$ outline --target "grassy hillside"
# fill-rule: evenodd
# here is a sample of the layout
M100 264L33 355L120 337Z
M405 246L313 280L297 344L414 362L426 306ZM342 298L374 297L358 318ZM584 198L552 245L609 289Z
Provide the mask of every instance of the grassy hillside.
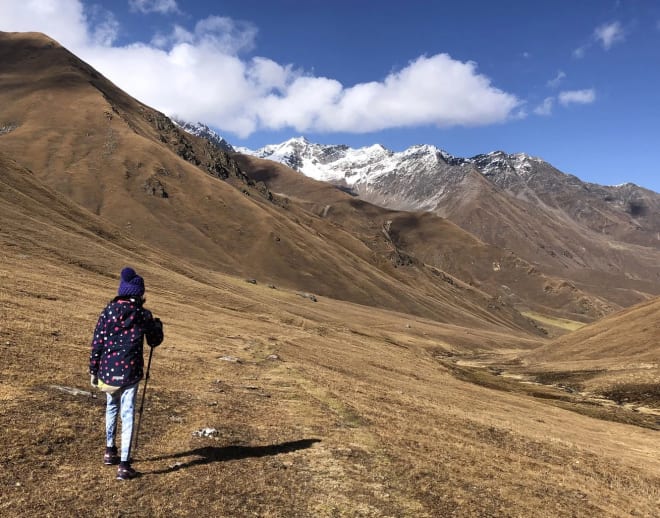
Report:
M660 299L657 298L624 310L553 341L523 356L521 369L534 373L541 373L537 377L568 387L572 390L597 395L614 401L621 406L628 407L636 411L657 416L657 422L660 426L660 344L657 339L660 335L660 323L657 316L660 310Z
M521 354L540 344L534 338L503 329L461 327L321 297L316 303L289 290L275 289L206 270L127 237L97 217L49 190L30 188L28 197L16 188L21 180L31 186L30 175L21 169L12 187L0 182L2 222L0 264L0 346L4 360L0 369L0 445L5 453L0 474L0 515L200 516L530 516L652 516L658 506L660 474L657 434L653 429L592 418L554 404L553 400L462 376L446 359ZM136 463L144 476L125 485L114 480L114 469L103 467L103 402L88 392L87 360L92 329L100 310L116 290L118 272L125 263L135 266L146 279L148 305L166 324L166 341L155 353ZM192 435L205 428L216 429L211 438ZM16 167L5 160L3 179Z

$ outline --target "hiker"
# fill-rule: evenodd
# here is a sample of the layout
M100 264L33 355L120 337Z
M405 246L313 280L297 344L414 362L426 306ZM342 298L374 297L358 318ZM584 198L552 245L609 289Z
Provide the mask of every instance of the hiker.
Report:
M155 347L163 341L162 323L142 306L146 299L144 281L131 267L124 267L121 272L121 277L117 296L108 304L99 317L94 333L90 356L90 381L93 387L97 387L106 393L106 448L104 456L104 465L118 465L117 480L127 480L135 477L139 474L132 468L130 454L133 435L133 426L138 385L143 376L143 340L146 335L149 346ZM121 413L121 455L119 455L115 443L118 413Z

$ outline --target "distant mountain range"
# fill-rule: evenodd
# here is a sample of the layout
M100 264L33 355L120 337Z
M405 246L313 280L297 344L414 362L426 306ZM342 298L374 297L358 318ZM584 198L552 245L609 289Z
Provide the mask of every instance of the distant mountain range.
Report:
M365 201L393 210L431 212L450 220L487 243L514 252L525 260L556 276L568 276L583 288L624 305L633 303L620 289L633 283L639 293L651 288L645 280L653 282L652 294L660 287L660 194L629 183L616 186L606 186L584 182L575 176L563 173L542 159L522 153L512 154L496 151L467 158L456 157L432 145L413 146L401 152L394 152L378 144L358 149L343 145L320 145L299 137L255 150L237 147L234 152L280 163L310 178L329 183ZM227 142L207 127L203 128L211 141Z
M241 148L236 151L282 163L312 178L348 188L363 199L392 209L416 211L434 211L442 215L450 215L445 209L472 173L478 172L498 189L521 201L551 209L559 207L568 211L572 219L583 222L597 232L609 234L612 221L601 221L599 214L616 213L616 219L626 218L625 232L617 232L617 238L640 244L659 244L657 233L660 229L660 195L631 183L615 186L606 186L583 182L577 177L563 173L541 159L523 153L511 154L497 151L468 158L456 157L432 145L413 146L401 152L394 152L378 145L357 149L342 145L319 145L298 137L280 144L267 146L255 151ZM641 238L645 231L650 234Z
M543 189L584 189L604 201L617 206L634 217L647 216L654 209L648 203L649 194L659 194L631 183L609 186L584 182L575 176L562 173L544 160L522 153L508 154L500 150L467 158L456 157L433 145L415 145L401 152L394 152L379 144L356 149L343 145L324 145L310 142L304 137L293 138L279 144L268 145L256 150L233 146L216 132L203 123L190 123L174 120L182 129L197 136L206 138L222 150L241 153L282 163L310 178L348 187L364 197L374 196L391 209L436 211L448 186L465 176L457 169L475 169L499 187L532 201L538 198L536 191L544 183Z
M606 186L583 182L577 177L562 173L543 160L523 153L510 154L500 151L496 151L467 158L456 157L432 145L415 145L401 152L394 152L378 144L372 146L356 149L343 145L323 145L310 142L305 137L297 137L279 144L269 145L256 150L240 147L234 151L282 163L314 179L345 185L363 196L375 191L385 198L389 207L410 210L435 210L448 186L466 175L461 170L475 169L499 187L513 192L523 197L532 194L533 186L539 187L539 181L545 181L548 188L585 188L605 201L617 204L633 216L643 215L649 211L643 200L651 191L630 183L616 186ZM213 141L227 142L214 132L205 127ZM398 189L391 189L394 184Z

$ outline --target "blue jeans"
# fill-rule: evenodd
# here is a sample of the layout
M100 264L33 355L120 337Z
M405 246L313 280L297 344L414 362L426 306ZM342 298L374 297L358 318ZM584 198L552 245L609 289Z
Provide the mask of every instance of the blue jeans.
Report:
M136 397L139 383L121 388L113 394L106 394L107 398L106 413L106 446L111 447L115 446L115 438L117 427L117 416L120 411L122 424L121 433L121 461L125 462L129 461L132 441L135 406Z

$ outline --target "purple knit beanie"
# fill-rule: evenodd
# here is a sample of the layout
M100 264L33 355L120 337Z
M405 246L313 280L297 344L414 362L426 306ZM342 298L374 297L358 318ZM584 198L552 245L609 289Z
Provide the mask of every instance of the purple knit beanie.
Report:
M138 275L131 267L125 267L121 272L121 278L118 290L118 296L143 296L145 290L143 278Z

